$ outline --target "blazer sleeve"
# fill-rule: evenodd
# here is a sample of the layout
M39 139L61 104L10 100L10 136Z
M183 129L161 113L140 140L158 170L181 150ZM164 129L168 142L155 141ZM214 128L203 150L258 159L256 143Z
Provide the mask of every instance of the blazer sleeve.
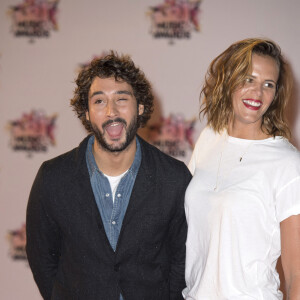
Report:
M33 274L34 279L38 287L40 292L44 299L50 300L52 292L55 277L57 272L60 254L60 236L58 227L52 219L49 213L45 207L44 203L51 204L51 192L47 190L49 178L47 178L45 170L46 168L44 163L40 169L36 177L31 190L27 207L26 222L26 233L27 237L26 250L29 264Z
M186 286L185 281L185 269L186 247L187 225L184 208L184 202L185 192L188 185L192 177L190 173L185 166L183 171L180 176L181 180L180 189L178 192L178 198L176 210L174 217L172 219L169 230L169 241L171 257L170 280L170 300L183 300L182 291Z

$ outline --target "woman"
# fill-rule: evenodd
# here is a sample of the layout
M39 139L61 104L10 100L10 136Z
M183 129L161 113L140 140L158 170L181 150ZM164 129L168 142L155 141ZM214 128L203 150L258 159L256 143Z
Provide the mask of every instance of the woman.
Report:
M288 142L289 130L283 114L291 89L290 76L279 47L272 41L260 39L246 39L232 45L211 63L201 94L204 96L202 113L207 117L208 125L201 134L196 144L189 166L193 178L186 192L186 213L188 225L186 275L187 287L183 292L185 300L228 299L282 299L282 294L279 290L279 278L276 268L277 259L281 255L289 300L300 298L300 153Z

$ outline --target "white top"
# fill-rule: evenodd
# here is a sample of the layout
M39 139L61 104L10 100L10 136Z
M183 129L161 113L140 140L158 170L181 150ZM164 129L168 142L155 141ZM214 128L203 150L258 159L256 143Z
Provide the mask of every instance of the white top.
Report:
M281 253L280 238L280 222L292 215L300 214L300 153L285 138L279 137L262 140L248 140L230 137L226 132L220 135L207 127L202 132L196 144L189 166L191 172L194 176L186 192L185 205L188 227L186 269L186 276L187 288L182 292L186 300L199 300L226 299L235 300L258 299L282 299L282 294L279 290L279 276L275 269L277 260Z
M105 174L103 174L107 177L110 184L111 189L113 198L113 201L114 203L116 191L119 184L122 178L127 172L128 170L125 171L125 172L117 176L110 176Z

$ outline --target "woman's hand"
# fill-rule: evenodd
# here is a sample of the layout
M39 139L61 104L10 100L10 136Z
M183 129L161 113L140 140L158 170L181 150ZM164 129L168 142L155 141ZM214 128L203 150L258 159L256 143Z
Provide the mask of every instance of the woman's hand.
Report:
M297 216L292 216L284 220L280 223L281 237L281 257L285 280L286 284L287 300L300 300L300 215L295 215Z

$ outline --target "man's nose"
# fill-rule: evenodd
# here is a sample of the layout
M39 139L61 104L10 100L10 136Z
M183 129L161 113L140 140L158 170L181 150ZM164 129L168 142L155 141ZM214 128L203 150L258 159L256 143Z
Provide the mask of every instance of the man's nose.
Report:
M117 115L117 111L116 104L115 105L114 101L108 101L106 108L106 115L110 117L116 116Z

